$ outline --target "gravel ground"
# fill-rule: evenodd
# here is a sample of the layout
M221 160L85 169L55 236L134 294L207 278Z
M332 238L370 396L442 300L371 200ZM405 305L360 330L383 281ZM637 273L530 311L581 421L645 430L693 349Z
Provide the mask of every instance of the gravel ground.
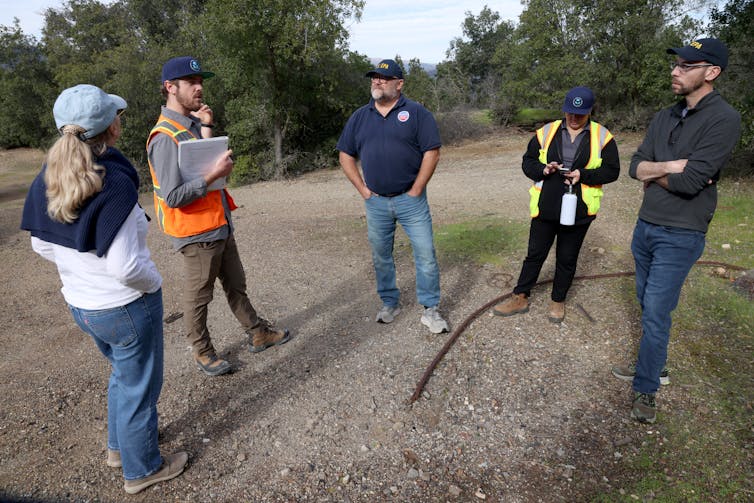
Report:
M74 324L60 294L56 270L31 251L27 234L18 231L20 200L0 208L1 281L7 289L2 308L0 379L6 397L0 410L0 499L51 501L574 501L620 487L622 451L635 448L654 430L628 421L629 385L609 377L609 366L631 355L638 330L632 278L576 282L570 294L565 322L558 326L547 321L548 287L535 288L531 312L503 320L484 313L467 328L435 371L419 401L407 403L421 375L451 334L433 335L420 324L410 249L401 238L395 252L404 311L391 326L372 322L380 303L376 295L361 199L339 170L315 172L291 181L261 183L231 191L241 207L234 215L238 243L248 275L251 299L261 314L292 330L292 342L253 356L217 287L208 322L216 347L236 368L230 375L209 379L194 368L180 322L170 318L180 311L181 261L154 224L149 232L152 254L165 279L165 381L159 406L161 448L166 452L184 448L191 456L184 475L133 496L124 495L120 471L105 466L107 363ZM428 192L436 226L488 216L526 224L528 183L519 170L529 133L507 134L445 150ZM639 137L620 139L624 171L619 181L607 187L602 210L586 238L578 276L633 270L628 243L642 191L624 172ZM511 290L523 256L515 256L502 266L456 263L440 255L443 297L441 309L454 328L481 305ZM686 407L671 388L663 393L661 407ZM540 279L552 278L553 263L547 261Z

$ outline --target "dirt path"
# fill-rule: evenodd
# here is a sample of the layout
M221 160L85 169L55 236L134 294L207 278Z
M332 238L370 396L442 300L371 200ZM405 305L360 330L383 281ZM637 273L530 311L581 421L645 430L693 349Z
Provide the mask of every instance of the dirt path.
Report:
M256 356L246 351L240 328L224 303L219 285L209 314L215 346L237 367L233 374L210 380L192 366L180 322L165 324L165 381L160 402L160 439L163 450L187 449L192 459L184 475L133 497L128 501L573 501L612 487L620 477L619 452L640 444L648 429L627 421L629 386L609 378L609 365L628 356L638 327L631 279L574 284L566 320L560 327L546 321L548 289L535 289L531 312L507 320L484 315L470 326L435 372L422 399L411 406L406 405L420 376L448 336L430 335L419 322L410 249L397 246L398 276L404 311L391 326L379 325L371 321L379 306L369 254L362 202L340 171L332 169L285 182L266 182L232 191L241 208L233 216L255 307L264 315L293 330L292 342ZM105 466L107 364L67 313L54 267L32 253L26 234L17 231L21 204L6 204L0 214L3 300L0 373L5 399L0 411L0 497L46 501L124 501L120 472ZM436 225L492 216L527 223L527 182L520 171L520 159L529 134L511 134L446 150L428 191ZM588 234L578 274L595 274L633 269L628 244L641 189L625 175L607 188L602 212ZM453 326L486 301L510 290L523 256L516 255L503 267L453 263L440 255L443 294L442 309ZM180 311L180 261L154 225L149 246L164 277L165 317ZM638 138L630 137L620 143L624 170ZM541 280L552 276L552 263L546 263ZM673 406L673 390L663 396L665 406ZM573 306L584 305L593 322ZM513 249L522 250L526 243L511 243Z

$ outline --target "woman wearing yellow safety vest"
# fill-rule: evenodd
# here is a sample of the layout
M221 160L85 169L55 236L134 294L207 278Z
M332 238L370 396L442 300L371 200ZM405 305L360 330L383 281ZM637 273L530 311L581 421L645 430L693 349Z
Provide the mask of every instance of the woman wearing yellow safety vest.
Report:
M509 298L493 308L494 315L507 316L528 312L530 291L535 284L552 245L556 238L556 263L548 319L558 324L565 318L565 300L575 274L579 252L590 224L595 219L603 192L602 185L617 180L620 168L618 149L611 133L602 125L589 119L594 103L594 95L588 87L575 87L566 94L563 109L566 118L549 123L538 130L530 142L522 164L523 173L535 182L529 191L531 220L528 249L517 284ZM572 225L561 225L561 205L563 198L570 191L576 195L575 217Z

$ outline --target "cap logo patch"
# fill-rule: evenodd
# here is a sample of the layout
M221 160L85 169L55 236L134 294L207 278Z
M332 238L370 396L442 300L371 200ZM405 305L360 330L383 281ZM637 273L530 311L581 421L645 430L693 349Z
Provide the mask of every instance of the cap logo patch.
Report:
M575 97L572 102L574 106L575 107L579 108L583 105L583 101L581 97Z
M191 60L190 63L190 67L193 71L200 72L201 70L199 63L195 60Z
M380 63L379 66L379 68L384 69L388 69L389 67L390 66L386 63Z
M689 44L689 45L699 50L703 49L702 48L702 44L697 41L694 41Z
M410 116L409 112L404 110L398 113L397 118L401 123L408 121Z

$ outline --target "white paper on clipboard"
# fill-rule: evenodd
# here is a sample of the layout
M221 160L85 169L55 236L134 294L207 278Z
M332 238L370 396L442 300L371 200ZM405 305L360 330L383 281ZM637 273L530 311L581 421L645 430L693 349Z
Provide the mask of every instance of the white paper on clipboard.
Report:
M178 143L178 161L179 169L184 180L191 180L204 175L213 167L218 158L228 150L228 136L221 136L211 138L183 141ZM226 185L226 179L223 177L218 179L208 186L207 191L223 189Z

